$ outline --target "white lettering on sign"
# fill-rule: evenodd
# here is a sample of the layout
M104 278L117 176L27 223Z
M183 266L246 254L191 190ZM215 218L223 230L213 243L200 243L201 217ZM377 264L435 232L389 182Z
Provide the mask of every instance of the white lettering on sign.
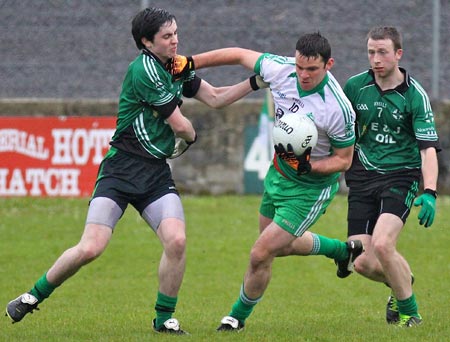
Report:
M14 152L18 153L37 159L44 160L48 159L49 155L49 150L44 147L45 142L45 138L41 136L37 136L29 133L25 131L21 131L17 129L0 129L0 152Z
M271 162L272 152L269 147L266 140L264 140L261 136L257 136L254 140L245 158L244 163L244 171L249 171L258 172L258 179L263 180L266 174Z
M8 181L9 170L2 168L0 171L0 196L25 196L29 195L34 196L39 196L45 194L49 196L76 196L80 195L78 180L80 169L32 168L23 170L19 169L12 170L11 176ZM27 187L31 188L27 193Z
M109 143L114 133L115 118L111 117L106 120L91 118L77 118L66 123L57 118L27 118L23 120L14 117L6 118L0 118L0 196L64 196L68 197L87 196L91 193L97 174L97 169L103 159L105 153L110 147Z
M87 164L92 150L93 154L92 159L92 164L100 164L103 158L103 150L109 147L109 142L114 131L113 129L95 129L91 130L83 129L52 129L52 135L54 139L54 149L51 161L53 165L68 165L72 164L79 165L83 165Z

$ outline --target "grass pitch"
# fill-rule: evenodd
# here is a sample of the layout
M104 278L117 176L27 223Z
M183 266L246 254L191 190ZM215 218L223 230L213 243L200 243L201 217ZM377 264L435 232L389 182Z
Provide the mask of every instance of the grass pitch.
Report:
M384 319L385 305L389 291L384 285L371 282L355 274L345 279L337 279L333 260L318 256L280 258L275 261L271 283L263 298L247 321L245 330L238 334L219 333L215 331L222 317L227 314L238 295L242 278L247 266L249 251L258 234L258 216L259 196L185 197L184 201L188 229L187 268L175 317L191 335L186 337L164 336L152 332L151 319L155 316L153 308L157 290L157 268L162 249L158 240L133 209L129 208L117 227L110 245L99 259L84 268L54 292L50 298L40 305L41 310L27 316L20 323L12 325L5 316L0 322L0 341L92 342L167 341L177 339L196 341L356 341L445 341L450 335L448 316L450 269L450 250L448 246L448 223L450 219L450 197L442 196L438 198L438 211L433 228L427 229L419 226L416 218L418 210L414 208L399 243L399 249L410 263L416 278L414 288L424 322L421 326L409 329L400 329L386 324ZM8 301L27 291L65 249L77 243L81 235L87 210L87 199L12 199L0 199L0 305L6 306ZM340 194L312 230L334 238L346 239L346 198Z

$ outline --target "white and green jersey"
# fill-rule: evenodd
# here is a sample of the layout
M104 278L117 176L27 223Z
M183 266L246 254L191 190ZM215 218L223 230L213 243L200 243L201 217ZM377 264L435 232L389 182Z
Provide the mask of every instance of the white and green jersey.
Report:
M311 160L317 160L329 156L332 152L332 147L343 148L353 145L355 141L354 124L355 114L350 103L339 84L330 72L319 85L310 91L303 91L298 82L295 67L295 58L279 56L265 53L258 60L254 68L255 72L263 77L264 81L269 83L275 106L275 122L285 115L296 115L301 114L311 116L318 130L318 141L316 147L312 148ZM329 175L322 175L312 174L297 176L295 170L275 155L273 162L279 171L292 180L309 186L320 187L332 184L339 178L339 172Z
M187 78L172 83L172 79L170 74L159 59L148 51L144 50L129 66L123 83L120 96L116 131L112 138L111 145L123 151L152 159L165 159L173 153L175 138L174 134L170 126L166 121L173 111L181 102L182 93L195 82L199 85L199 81L194 72Z
M375 82L373 71L369 70L349 78L344 88L345 93L351 102L356 113L356 127L357 139L355 147L355 161L346 176L357 180L360 176L368 175L366 171L373 171L379 174L408 170L417 174L421 167L421 159L419 150L430 146L438 148L438 136L436 132L433 113L428 96L420 84L403 69L401 69L405 76L405 81L394 89L382 91Z

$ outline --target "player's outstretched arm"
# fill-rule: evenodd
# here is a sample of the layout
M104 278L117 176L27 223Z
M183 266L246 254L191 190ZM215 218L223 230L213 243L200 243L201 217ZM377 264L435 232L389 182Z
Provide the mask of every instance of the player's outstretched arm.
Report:
M203 79L202 79L198 93L193 97L213 108L220 108L231 104L247 95L251 92L263 88L267 88L268 84L264 82L259 75L254 75L248 79L231 86L219 87L214 87Z
M253 71L257 60L261 55L262 53L251 50L239 48L223 48L225 49L212 50L207 52L192 56L177 55L169 60L166 64L167 71L171 74L174 81L187 77L193 70L214 66L233 65L241 65Z
M261 55L263 53L255 51L236 47L226 48L221 49L213 50L192 56L196 69L199 69L208 67L228 65L241 65L249 69L249 70L253 70L257 60Z

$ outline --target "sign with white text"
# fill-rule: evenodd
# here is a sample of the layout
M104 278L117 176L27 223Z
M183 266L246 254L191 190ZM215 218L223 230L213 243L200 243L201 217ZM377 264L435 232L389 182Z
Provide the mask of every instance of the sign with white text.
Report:
M98 167L109 147L109 143L115 129L116 117L10 117L1 116L0 121L0 196L5 197L18 196L85 197L91 195L97 175Z
M244 171L244 193L262 194L264 189L264 179L273 157L274 149L272 139L272 133L274 121L274 106L270 89L267 89L264 102L260 113L258 127L248 126L245 130L245 148Z

